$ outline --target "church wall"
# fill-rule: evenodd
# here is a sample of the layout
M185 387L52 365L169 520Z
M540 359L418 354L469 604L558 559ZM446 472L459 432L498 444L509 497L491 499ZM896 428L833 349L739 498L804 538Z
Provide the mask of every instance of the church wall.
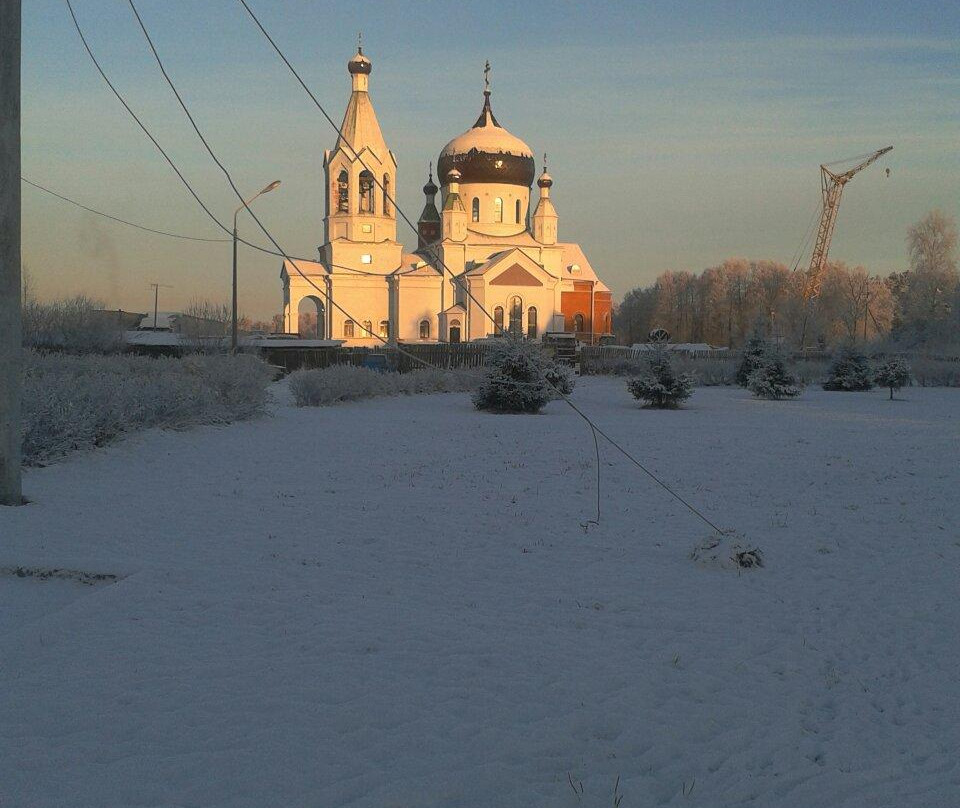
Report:
M427 319L430 325L429 341L436 341L438 337L438 314L443 308L441 301L441 279L438 275L434 277L410 276L401 276L399 280L399 288L397 313L398 317L399 339L411 342L420 341L420 322Z
M545 331L550 329L555 311L555 294L553 286L529 286L497 285L471 279L470 289L472 294L482 303L486 313L471 301L470 310L470 330L471 340L495 335L496 329L488 314L493 316L498 305L504 309L504 328L508 330L510 321L509 316L511 299L516 296L521 297L523 316L523 332L526 336L528 329L528 311L531 306L537 309L537 336L541 337Z
M592 329L591 316L591 295L589 282L576 282L574 291L562 291L561 296L561 308L564 318L564 326L566 331L574 331L574 316L579 313L584 316L584 331L589 333Z
M333 339L346 340L346 344L351 346L358 345L374 346L382 344L375 336L366 336L362 331L362 325L365 320L369 320L374 334L379 333L378 329L381 321L389 321L389 290L384 278L343 274L333 274L332 283L332 293L337 304L356 318L354 328L354 339L344 337L344 323L348 319L344 313L334 307L330 315Z
M596 328L595 329L596 333L601 334L612 333L612 292L596 292L594 304Z
M529 211L530 189L519 185L503 183L460 183L459 194L467 215L467 225L469 229L488 235L515 235L526 230L527 218ZM496 198L503 199L503 222L497 222L494 215ZM472 216L473 198L479 199L479 222L474 222ZM516 222L515 207L518 198L521 203L520 222Z
M346 267L364 272L371 272L380 275L386 275L394 271L400 266L402 258L402 245L397 242L389 241L378 243L368 243L344 240L339 240L324 246L327 263L331 265L334 272L338 272L337 266ZM370 256L369 263L364 263L363 255Z

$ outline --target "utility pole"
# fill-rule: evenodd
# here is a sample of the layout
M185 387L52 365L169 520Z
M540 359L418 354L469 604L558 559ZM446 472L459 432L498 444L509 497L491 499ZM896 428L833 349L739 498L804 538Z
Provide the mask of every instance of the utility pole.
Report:
M153 328L156 332L158 323L158 300L159 288L174 288L166 284L154 283L149 284L155 293L154 308Z
M22 435L21 430L22 371L21 248L20 173L21 169L20 122L21 0L1 0L0 5L0 505L22 505L21 468Z

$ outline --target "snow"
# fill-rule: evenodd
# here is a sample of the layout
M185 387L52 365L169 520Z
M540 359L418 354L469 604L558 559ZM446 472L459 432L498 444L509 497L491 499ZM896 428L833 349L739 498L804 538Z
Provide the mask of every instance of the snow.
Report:
M119 444L26 473L27 507L0 510L0 567L41 566L120 574L117 584L94 586L0 576L0 693L0 804L15 806L244 806L607 806L618 774L624 806L948 806L960 792L960 710L957 576L960 540L957 494L960 390L908 389L891 403L886 390L836 394L808 388L797 401L760 401L741 389L700 388L679 411L641 410L618 379L584 378L572 398L711 519L763 552L764 568L740 571L698 564L688 557L710 530L615 452L604 448L602 524L594 527L594 471L591 433L563 402L552 402L537 417L478 413L465 393L380 399L323 408L294 408L280 383L274 416L228 426L142 433ZM567 782L583 782L582 804Z

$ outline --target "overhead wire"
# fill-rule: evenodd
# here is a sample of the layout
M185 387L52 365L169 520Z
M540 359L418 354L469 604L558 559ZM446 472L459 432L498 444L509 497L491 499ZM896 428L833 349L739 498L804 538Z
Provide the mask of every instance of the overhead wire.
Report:
M65 0L74 24L86 51L103 79L123 106L157 148L194 198L211 219L226 232L230 232L209 209L196 192L172 159L132 109L107 76L88 43L74 11L71 0ZM358 322L354 317L328 295L326 291L315 284L297 265L294 259L284 252L255 215L251 214L254 219L283 256L314 290L318 292L349 319ZM415 355L398 347L399 352L407 356L416 363L435 368L435 366ZM389 341L372 332L372 330L366 333L388 346ZM244 242L255 248L262 249L248 242ZM250 210L245 203L246 210ZM242 202L244 197L240 196Z
M246 0L238 0L256 25L329 124L335 129L342 143L347 146L363 167L369 171L369 167L349 142L342 131L317 98L252 10ZM559 397L567 403L594 431L594 437L598 434L603 437L676 499L719 534L724 533L697 509L667 485L602 430L555 385L547 379ZM506 336L507 332L497 322L493 316L435 252L430 251L440 266L494 325L501 335ZM370 172L375 183L410 228L417 234L417 228L376 176L376 172ZM599 461L598 463L598 522L599 520Z
M358 322L355 318L334 300L325 290L320 288L301 270L247 205L226 168L219 160L200 131L182 98L168 75L133 2L128 0L162 72L211 157L221 169L236 194L259 227L279 252L294 268L309 285L319 292L337 309L349 319ZM599 508L600 500L599 477L600 473L598 433L668 493L715 531L723 535L722 530L679 494L671 488L600 428L551 381L547 380L557 393L592 429L598 456L598 522L600 515ZM149 131L106 75L88 43L73 9L71 0L65 0L75 27L87 53L107 85L162 155L200 206L215 223L226 231L225 227L201 200L186 178L156 139ZM240 0L251 16L334 128L344 136L273 41L244 1ZM430 363L377 335L371 334L384 344L424 366L440 369ZM380 184L386 196L410 227L417 230L411 221ZM495 320L468 290L464 290L496 326ZM460 286L459 280L439 257L434 257ZM502 336L507 333L501 326L499 330ZM252 247L266 251L251 243ZM352 146L347 142L348 147L353 151Z
M31 180L21 175L21 181L43 192L91 213L95 214L121 224L136 228L143 231L163 236L191 241L225 243L231 239L197 237L155 229L129 221L90 207Z

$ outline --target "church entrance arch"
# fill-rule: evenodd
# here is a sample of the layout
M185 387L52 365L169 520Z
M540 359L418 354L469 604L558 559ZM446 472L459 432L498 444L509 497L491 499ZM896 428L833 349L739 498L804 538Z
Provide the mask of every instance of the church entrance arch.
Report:
M461 323L459 319L454 319L450 321L449 332L449 343L461 343Z
M323 339L325 335L325 308L321 299L311 295L301 299L298 305L298 332L302 339Z

